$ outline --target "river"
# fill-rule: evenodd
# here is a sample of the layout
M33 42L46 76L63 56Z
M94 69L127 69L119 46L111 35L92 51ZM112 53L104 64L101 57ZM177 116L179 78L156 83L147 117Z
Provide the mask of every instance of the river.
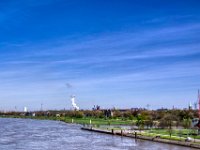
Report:
M78 150L137 150L192 150L194 149L183 147L166 144L157 143L148 141L138 140L123 137L108 135L86 131L81 130L79 125L67 124L62 122L56 121L41 120L21 119L14 119L0 118L0 150Z

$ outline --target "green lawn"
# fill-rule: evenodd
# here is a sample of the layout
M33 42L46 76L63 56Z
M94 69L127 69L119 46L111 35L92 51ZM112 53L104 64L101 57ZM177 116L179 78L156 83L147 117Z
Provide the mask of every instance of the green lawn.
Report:
M181 137L185 138L189 136L190 137L197 139L200 139L200 135L193 135L191 134L195 132L196 131L189 129L180 129L182 130L178 129L173 129L172 132L172 136L175 136L179 138L180 139ZM169 130L167 129L153 129L151 130L144 131L148 134L161 135L169 135ZM197 131L196 132L197 134Z
M27 116L0 116L0 117L13 118L28 118L32 119L47 120L58 120L63 121L67 123L72 123L72 119L73 119L73 123L82 124L90 124L90 120L91 120L91 124L94 125L131 125L135 122L133 120L129 120L115 119L94 118L90 117L78 118L62 117L56 117L50 116L52 117L42 116L31 117Z
M132 125L134 122L132 120L128 120L124 121L125 120L108 119L92 118L73 118L73 123L84 124L90 124L90 120L91 120L91 124L94 125ZM66 117L61 117L60 119L65 122L70 123L72 123L72 118Z

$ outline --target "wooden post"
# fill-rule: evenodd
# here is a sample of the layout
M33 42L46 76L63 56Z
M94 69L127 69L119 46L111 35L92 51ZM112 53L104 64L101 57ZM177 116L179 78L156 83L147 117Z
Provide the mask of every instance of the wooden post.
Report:
M135 138L137 138L137 132L135 132Z
M123 136L123 130L121 128L121 136Z
M114 134L114 129L112 129L112 134Z

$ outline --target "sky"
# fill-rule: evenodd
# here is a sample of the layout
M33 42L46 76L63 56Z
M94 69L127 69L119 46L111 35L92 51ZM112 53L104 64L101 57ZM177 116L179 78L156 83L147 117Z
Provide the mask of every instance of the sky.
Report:
M75 95L77 105L82 109L90 109L95 105L99 105L103 108L125 108L146 107L149 103L150 109L179 107L180 108L186 108L190 102L193 104L197 101L197 91L200 87L200 0L194 0L108 0L39 0L0 0L0 110L16 110L21 111L25 105L30 110L39 110L43 104L43 110L52 109L71 109L70 95Z

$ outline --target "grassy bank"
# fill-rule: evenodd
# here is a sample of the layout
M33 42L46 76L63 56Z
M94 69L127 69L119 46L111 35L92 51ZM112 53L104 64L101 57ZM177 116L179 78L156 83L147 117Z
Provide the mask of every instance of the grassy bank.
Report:
M136 132L128 133L126 131L114 130L115 131L107 129L93 128L83 127L80 129L85 130L95 132L107 134L121 136L129 137L130 138L146 140L151 141L163 143L177 145L186 147L195 148L199 149L200 147L200 142L196 141L187 142L183 139L179 139L176 137L171 137L165 136L155 137L155 135L148 135L144 133L146 132L137 132L137 134L134 133Z
M129 120L123 121L125 120L108 119L92 118L67 118L61 117L60 119L65 122L71 123L73 120L73 123L84 124L89 124L91 123L93 125L133 125L134 121L133 120Z
M184 139L188 137L188 136L193 138L194 139L200 139L200 135L197 135L197 130L185 129L174 129L171 131L172 135L171 133L172 138L175 137L177 137L175 138L179 140L183 138L184 138ZM159 136L159 135L164 137L168 137L169 135L169 130L165 129L150 129L152 130L148 130L144 132L148 135L152 135L156 136L155 135Z
M89 117L79 118L63 117L58 117L50 116L52 117L44 116L37 116L33 117L27 116L14 116L11 115L7 116L0 116L0 117L9 118L27 118L31 119L46 120L53 120L62 121L68 123L85 124L89 124L91 123L93 125L132 125L136 122L133 120L129 120L115 119L111 119L95 118Z

